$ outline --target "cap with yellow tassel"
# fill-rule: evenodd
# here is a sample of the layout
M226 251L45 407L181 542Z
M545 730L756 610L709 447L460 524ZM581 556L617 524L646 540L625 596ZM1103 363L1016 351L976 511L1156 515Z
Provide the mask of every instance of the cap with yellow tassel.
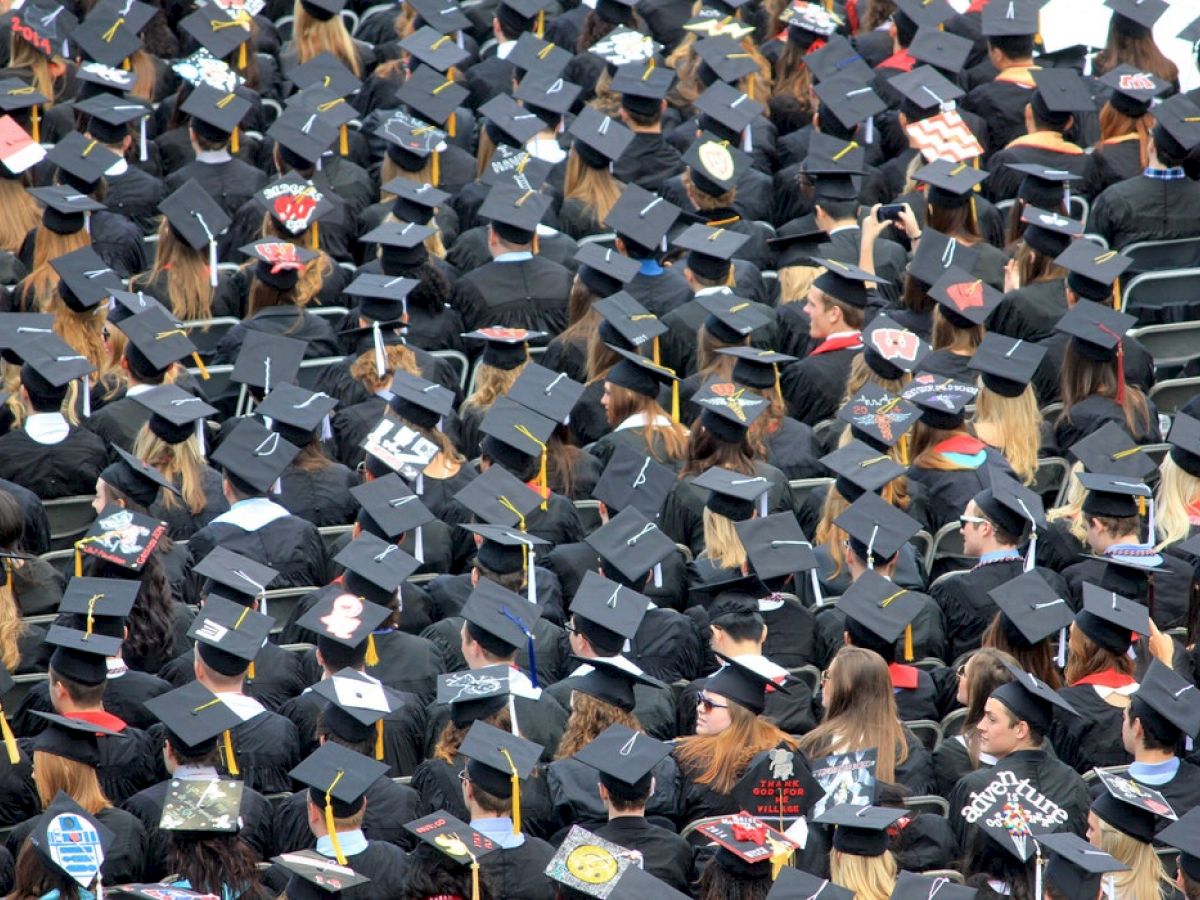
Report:
M467 759L466 774L470 786L500 798L512 801L512 829L514 834L521 833L520 782L529 777L538 761L544 748L539 745L482 721L476 721L460 745L460 752Z
M346 865L346 859L338 834L338 821L352 817L362 809L366 791L389 770L387 765L365 756L335 742L327 742L311 754L289 773L291 778L309 787L309 802L323 811L323 824L339 864Z
M479 870L479 860L501 847L491 839L444 810L440 810L422 818L405 824L405 829L459 865L468 867L471 872L472 887L471 900L480 900Z
M237 602L210 593L188 632L188 637L196 640L199 661L217 673L229 677L243 675L252 680L255 676L254 659L268 638L274 619Z
M373 755L376 760L384 760L385 754L386 718L404 706L401 696L365 674L350 668L345 668L315 685L311 691L329 702L323 713L323 720L329 732L349 744L360 745L373 744Z

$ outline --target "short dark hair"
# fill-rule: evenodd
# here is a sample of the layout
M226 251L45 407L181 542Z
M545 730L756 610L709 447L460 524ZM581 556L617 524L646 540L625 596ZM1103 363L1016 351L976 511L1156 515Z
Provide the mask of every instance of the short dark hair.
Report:
M710 622L711 626L722 630L731 640L739 642L761 640L764 621L759 613L729 613L719 617L718 621Z
M858 201L854 199L845 200L835 199L818 199L813 204L823 210L826 214L835 219L843 219L852 218L856 215L858 208Z
M102 702L102 698L106 685L105 681L98 685L86 685L68 678L51 668L48 673L49 679L52 684L56 683L62 685L73 703L80 706L99 706Z
M648 773L636 782L632 784L626 783L601 772L598 778L610 795L610 802L614 810L618 812L631 812L644 807L650 796L653 782L653 773Z
M660 104L653 114L649 114L633 110L626 106L621 107L627 115L631 122L640 127L649 127L658 124L662 118L662 109Z
M987 39L989 49L996 49L1009 59L1019 59L1032 56L1034 45L1034 37L1030 35L1009 35L1005 36L992 36Z

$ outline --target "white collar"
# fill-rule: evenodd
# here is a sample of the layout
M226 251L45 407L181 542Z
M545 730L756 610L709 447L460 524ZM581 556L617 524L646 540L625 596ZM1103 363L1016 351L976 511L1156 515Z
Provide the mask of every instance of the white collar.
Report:
M246 531L254 532L278 519L286 517L291 514L283 507L266 497L257 497L239 501L231 506L229 510L213 519L213 523L225 523L234 525Z
M729 286L720 285L715 286L706 287L694 292L694 297L706 296L712 294L723 292L731 292Z
M516 666L510 666L509 677L509 690L512 695L534 700L539 700L543 691L539 688L535 688L527 675Z
M129 169L129 165L127 161L124 157L119 157L117 161L103 174L108 177L117 177L126 173Z
M244 722L249 721L264 712L265 708L260 702L239 692L217 692L213 695L219 699Z
M531 260L533 256L532 252L528 251L511 251L506 253L500 254L494 257L493 261L499 263L518 262Z
M196 154L196 161L205 164L213 165L227 162L233 159L232 155L226 150L216 150L212 151L201 151Z
M135 396L153 390L158 385L136 384L130 384L126 390L126 396Z
M502 60L506 59L516 45L516 41L507 41L497 44L496 53L497 58Z
M849 224L851 225L846 225L835 228L829 231L828 234L831 235L845 231L855 231L860 230L858 224Z
M171 774L172 779L187 780L218 780L220 776L215 767L209 766L201 766L181 765L176 768L175 772Z
M24 425L25 431L31 439L40 444L47 445L55 445L60 443L68 436L70 429L69 424L60 412L51 412L47 413L33 413L26 418Z
M619 431L635 428L644 427L646 423L646 418L644 413L638 413L629 417L617 426L614 430ZM655 427L668 427L672 425L672 421L669 417L656 413L653 425Z

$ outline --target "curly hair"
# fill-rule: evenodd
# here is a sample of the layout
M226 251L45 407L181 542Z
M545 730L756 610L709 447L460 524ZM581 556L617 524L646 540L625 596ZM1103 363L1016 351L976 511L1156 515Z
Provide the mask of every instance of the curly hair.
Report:
M571 757L594 739L609 726L615 724L623 725L635 731L642 732L642 727L635 716L615 705L576 690L572 695L571 713L556 754L556 759L563 759Z
M455 763L461 744L471 726L461 727L457 726L452 720L448 719L442 729L431 755L431 759L437 759L450 764ZM507 705L499 711L480 720L492 725L503 731L511 731L511 716Z

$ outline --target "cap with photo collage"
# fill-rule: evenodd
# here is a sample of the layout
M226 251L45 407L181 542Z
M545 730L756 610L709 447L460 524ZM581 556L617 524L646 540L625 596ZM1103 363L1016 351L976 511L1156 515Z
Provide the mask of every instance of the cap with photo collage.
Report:
M191 54L174 62L171 67L173 72L184 82L193 87L202 84L206 84L224 92L235 90L245 84L245 78L225 61L215 57L205 47L201 46ZM137 77L120 69L108 69L104 67L106 71L99 73L98 81L122 93L132 90ZM122 74L129 75L128 79L119 79L115 77Z
M174 363L190 358L199 367L202 379L208 375L198 350L189 337L187 329L157 304L143 312L122 319L117 326L124 334L128 340L125 351L125 360L134 374L149 382L161 379Z
M630 255L643 258L642 254L652 255L661 250L666 251L666 235L683 212L679 207L635 184L629 184L624 189L603 223L613 230L626 245ZM629 248L631 242L635 247Z
M225 233L232 221L230 217L195 178L190 178L176 190L162 200L157 209L166 219L173 235L195 250L207 250L211 286L216 287L219 274L217 266L217 238Z
M521 834L520 782L530 777L542 753L542 746L482 721L478 721L473 724L460 745L459 753L467 759L466 772L470 783L489 794L512 802L512 829L514 834Z
M698 126L702 131L711 132L724 139L741 145L742 150L750 152L752 147L750 127L766 109L763 105L731 85L718 81L709 86L695 101L694 105L698 112Z
M155 467L150 465L114 443L111 448L115 455L111 463L100 472L100 479L108 486L115 489L136 503L147 509L155 503L161 490L180 498L182 492Z
M956 280L976 282L981 280L970 276L979 258L979 250L962 244L953 238L927 227L908 267L908 275L927 289L936 300L942 292L932 290L950 272L954 272ZM979 307L988 308L979 302L978 291L973 289L974 293L960 302L957 296L952 295L950 301L941 300L943 314L949 314L951 323L960 328L971 328L975 323L972 318L980 316Z
M479 861L491 853L500 849L500 845L493 840L444 810L439 810L429 815L405 824L405 829L429 846L456 864L470 868L474 874L478 871ZM471 900L480 900L477 878L473 876Z
M336 859L343 865L347 863L337 836L335 820L349 818L361 810L365 793L371 786L388 772L388 766L354 751L340 744L331 741L322 745L288 773L291 778L309 787L309 802L323 812L324 820Z
M690 226L673 240L674 246L687 250L686 265L696 276L715 281L724 280L729 275L732 258L750 240L749 235L719 227L697 223Z
M833 474L836 480L834 487L848 503L852 503L865 493L878 491L906 471L904 467L895 462L887 452L878 450L859 440L855 439L834 451L820 458L819 462Z
M979 372L984 387L997 394L1010 398L1019 397L1025 392L1047 351L1045 347L1037 343L1005 336L995 332L987 332L968 365L971 370Z
M82 555L95 556L136 573L140 571L156 548L168 529L166 523L112 503L103 510L82 538L75 542L75 575L82 575Z
M1067 270L1067 285L1077 296L1106 304L1118 289L1118 280L1133 263L1132 258L1118 251L1107 250L1098 242L1086 237L1072 241L1063 252L1056 257L1054 262Z
M384 758L385 718L401 709L405 702L401 694L364 673L351 668L344 668L311 687L312 692L328 702L321 714L324 725L337 737L354 744L364 744L371 740L374 745L372 755L376 762Z
M1200 881L1200 809L1194 807L1178 820L1166 826L1157 836L1157 840L1180 851L1179 867L1188 878L1194 881Z
M1020 720L1026 721L1031 728L1042 736L1047 734L1056 709L1064 711L1070 715L1078 715L1075 709L1053 689L1034 675L1005 662L1014 680L996 688L991 696L1003 704Z
M978 388L952 379L931 375L922 375L912 380L901 394L920 408L920 421L932 428L951 430L958 428L965 419L967 406L973 402Z
M585 107L567 128L567 132L573 139L572 145L583 161L592 169L605 169L620 158L634 138L634 132L620 121L592 107Z
M828 10L820 3L805 2L805 0L792 0L779 15L780 21L788 26L788 41L806 48L810 47L819 38L828 38L845 25L844 20L838 15Z
M1094 799L1090 809L1100 820L1136 841L1146 844L1153 843L1160 818L1174 821L1179 818L1163 795L1151 787L1115 773L1102 771L1097 773L1104 788Z
M588 243L580 246L573 260L579 265L578 274L580 279L597 297L602 298L619 293L638 274L640 267L637 262L610 247L604 247L596 243Z
M853 900L855 895L853 891L835 884L830 880L790 867L783 867L766 895L766 900ZM939 892L939 900L963 900L957 895L945 890ZM906 895L900 900L928 900L928 886L925 891L910 898ZM897 879L897 889L906 877L913 873L901 872ZM973 897L975 892L971 888L968 897ZM897 899L897 894L893 892L891 900Z
M593 302L592 308L601 318L598 334L605 343L634 350L650 342L652 360L657 361L660 355L658 338L669 330L656 315L648 310L628 292L620 291Z
M567 50L539 37L531 32L527 31L522 33L513 46L505 60L513 65L521 75L535 69L542 73L552 74L556 76L561 74L573 57Z
M220 467L235 486L244 493L261 495L266 493L301 450L276 432L268 430L261 422L252 418L244 418L231 431L211 457L212 463Z
M761 714L765 707L765 699L768 694L775 692L786 694L791 693L785 685L785 679L777 679L755 663L762 657L727 657L717 652L716 656L723 666L705 680L704 691L718 694L744 707L755 715Z
M1133 635L1149 636L1151 630L1149 612L1142 604L1109 590L1084 582L1083 587L1083 606L1075 616L1074 623L1087 637L1100 646L1116 653L1128 652L1133 640Z
M862 333L863 359L870 369L883 379L899 381L907 374L916 370L931 348L918 334L880 312Z
M920 529L920 523L903 511L884 500L876 493L869 490L860 496L840 515L834 520L834 524L847 533L851 548L867 565L872 570L877 562L882 565L894 558L900 550Z
M653 570L655 586L662 586L661 562L678 551L673 540L635 506L629 505L600 528L587 535L584 540L599 555L604 576L639 591L644 586L647 574Z
M160 831L197 833L236 834L244 825L240 814L245 784L240 780L229 778L207 779L173 779L169 783L158 825Z
M540 68L536 68L527 72L514 92L513 97L521 102L527 110L546 123L548 127L555 129L561 124L563 118L575 103L582 91L581 86L565 80L562 76ZM524 140L516 145L523 146Z
M619 94L622 107L636 115L656 116L675 80L675 71L664 65L657 65L652 58L641 62L630 62L619 66L610 84L610 91Z
M651 519L657 518L676 480L674 471L647 454L642 453L623 443L619 443L614 446L614 451L592 491L592 497L604 504L610 516L614 516L627 507L632 507Z
M836 302L860 309L865 309L869 299L867 284L884 285L888 283L854 264L824 257L812 257L812 263L826 269L813 280L813 287L821 291Z
M1152 660L1141 680L1138 690L1131 702L1131 718L1142 718L1144 728L1149 724L1151 733L1168 744L1176 743L1180 736L1193 738L1200 733L1200 690L1168 666L1157 660Z
M652 59L657 60L664 46L647 35L623 26L618 26L588 48L589 52L594 54L604 60L609 76L614 75L619 67L629 64L641 64Z
M85 894L89 896L100 895L101 869L108 853L115 849L116 835L97 818L90 814L65 792L59 790L44 812L35 820L27 838L43 869L57 880L66 879L79 887L71 891L78 896Z
M163 384L131 396L137 403L150 411L148 427L154 435L168 444L177 445L196 435L203 435L204 418L218 414L216 409L201 398L189 393L176 385ZM203 453L203 443L201 439L200 449Z

